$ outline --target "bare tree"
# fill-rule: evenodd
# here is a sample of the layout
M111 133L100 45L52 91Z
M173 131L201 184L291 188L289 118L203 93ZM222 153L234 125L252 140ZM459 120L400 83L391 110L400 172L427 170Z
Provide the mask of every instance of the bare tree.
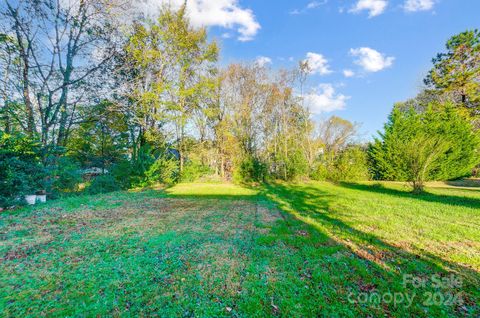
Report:
M106 63L112 58L114 50L111 38L114 28L109 8L118 4L110 1L80 0L65 1L59 0L20 1L6 0L1 9L1 15L4 20L4 27L7 34L14 34L20 62L17 66L18 79L21 85L18 95L25 106L27 114L27 131L31 134L35 133L39 125L42 142L48 144L66 145L71 126L75 123L77 104L86 103L89 97L88 93L94 90L95 77Z
M336 116L332 116L326 120L320 122L318 128L318 137L324 145L326 152L331 152L336 153L347 145L357 133L358 125L347 120Z

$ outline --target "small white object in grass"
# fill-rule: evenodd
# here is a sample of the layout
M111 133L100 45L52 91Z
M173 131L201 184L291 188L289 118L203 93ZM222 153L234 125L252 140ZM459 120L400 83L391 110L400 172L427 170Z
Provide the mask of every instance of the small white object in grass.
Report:
M38 196L34 195L25 195L25 199L27 203L27 204L32 205L34 205L36 202L36 197Z
M40 195L38 195L37 194L36 199L38 202L45 203L46 201L46 195L44 194Z

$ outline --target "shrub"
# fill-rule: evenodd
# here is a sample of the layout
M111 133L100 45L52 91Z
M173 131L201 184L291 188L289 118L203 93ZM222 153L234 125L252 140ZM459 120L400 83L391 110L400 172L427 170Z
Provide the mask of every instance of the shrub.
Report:
M51 188L52 194L62 194L76 192L79 188L79 184L83 181L80 167L74 160L68 157L60 157L55 160L55 164L51 168L50 178Z
M287 170L286 180L293 180L299 177L308 175L308 163L303 153L300 149L292 148L290 153L286 161L286 172Z
M46 174L40 159L40 144L27 136L19 134L13 135L0 132L0 206L5 207L23 203L22 196L25 194L34 193L44 187L44 182Z
M234 171L234 180L237 182L262 182L266 179L268 172L267 166L261 161L257 158L251 157L253 156L248 156L240 162L239 166Z
M344 181L360 181L369 179L369 174L367 162L367 154L360 146L349 146L335 155L332 153L328 153L322 156L321 160L317 162L316 167L310 177L315 180Z
M355 146L347 147L347 148L340 152L335 161L333 172L330 176L330 179L336 181L360 181L369 179L369 175L367 161L367 156L365 151L361 147Z
M93 194L106 193L121 190L120 186L116 181L113 175L109 174L104 174L106 175L101 175L94 178L85 190L87 194Z
M179 177L179 170L178 161L174 159L168 159L164 157L160 157L155 161L145 173L145 179L143 185L150 185L156 183L172 184L178 181Z
M310 175L310 178L314 180L320 181L324 181L329 180L329 172L333 169L333 165L330 162L322 160L323 161L317 161Z
M137 184L141 183L144 177L143 173L140 175L137 170L134 169L133 163L127 160L122 160L113 166L111 170L111 174L115 179L118 185L123 189L128 189Z
M197 180L202 177L212 174L213 174L213 171L208 166L204 165L197 161L188 161L184 167L184 168L181 174L181 181L186 182L192 182Z

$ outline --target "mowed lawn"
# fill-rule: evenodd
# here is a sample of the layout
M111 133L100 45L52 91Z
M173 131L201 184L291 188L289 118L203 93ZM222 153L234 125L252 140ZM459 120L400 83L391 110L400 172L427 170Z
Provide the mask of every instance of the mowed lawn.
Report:
M249 189L229 184L181 184L169 189L111 193L97 196L71 198L17 211L0 213L0 316L24 317L55 316L89 317L94 316L122 316L197 317L216 316L239 317L292 316L365 317L419 317L480 316L480 190L432 187L427 194L414 196L400 185L354 184L337 184L312 182L295 184L280 183Z

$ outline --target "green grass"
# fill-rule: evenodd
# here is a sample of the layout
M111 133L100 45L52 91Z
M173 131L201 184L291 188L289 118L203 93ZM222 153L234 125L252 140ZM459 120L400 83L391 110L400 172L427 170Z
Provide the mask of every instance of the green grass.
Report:
M426 195L414 196L400 185L311 183L294 184L279 183L253 189L226 184L181 184L165 190L136 192L121 192L95 196L71 198L32 208L3 212L0 216L0 316L200 316L262 317L267 316L320 316L339 317L418 316L422 317L478 316L480 272L480 190L432 187ZM409 295L413 299L411 305L373 299L364 302L362 296ZM430 277L449 278L450 273L462 280L461 286L436 286ZM417 288L402 283L406 273L426 280L425 285ZM453 294L463 302L448 304ZM432 303L428 303L429 292L436 297Z

